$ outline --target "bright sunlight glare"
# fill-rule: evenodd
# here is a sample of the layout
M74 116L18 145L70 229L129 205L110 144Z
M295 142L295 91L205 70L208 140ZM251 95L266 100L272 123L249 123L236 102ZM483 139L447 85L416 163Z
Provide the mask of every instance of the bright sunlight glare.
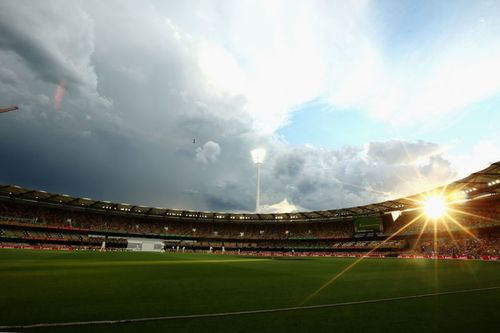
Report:
M436 219L442 216L446 213L446 205L444 197L440 196L430 196L425 199L424 204L424 211L427 216L431 218Z

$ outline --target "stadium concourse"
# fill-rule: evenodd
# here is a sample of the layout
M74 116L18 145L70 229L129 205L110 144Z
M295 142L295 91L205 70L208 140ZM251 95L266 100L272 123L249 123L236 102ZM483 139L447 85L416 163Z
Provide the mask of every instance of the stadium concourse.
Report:
M500 162L495 162L488 167L465 178L428 192L394 200L362 206L332 210L281 214L210 213L175 210L106 202L55 194L8 185L0 185L0 248L21 248L115 250L138 250L200 252L263 255L312 255L397 257L479 258L490 260L499 260L500 252ZM430 196L442 196L446 206L446 212L443 216L430 218L424 212L426 199Z

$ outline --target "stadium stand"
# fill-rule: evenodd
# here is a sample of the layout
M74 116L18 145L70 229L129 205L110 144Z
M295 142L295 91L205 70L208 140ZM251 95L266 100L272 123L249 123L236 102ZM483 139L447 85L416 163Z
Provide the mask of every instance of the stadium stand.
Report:
M325 211L278 214L209 213L184 211L112 203L25 189L10 185L0 185L0 246L19 244L31 246L60 246L72 248L101 248L104 242L107 249L126 249L130 238L145 238L162 240L166 250L205 251L235 251L239 253L272 252L356 254L376 254L393 255L404 254L461 255L476 256L484 254L498 254L497 238L488 236L500 234L500 165L498 161L486 169L446 186L447 192L464 194L463 198L448 205L449 216L435 222L422 214L421 194L380 203L356 207ZM440 238L434 245L434 237Z

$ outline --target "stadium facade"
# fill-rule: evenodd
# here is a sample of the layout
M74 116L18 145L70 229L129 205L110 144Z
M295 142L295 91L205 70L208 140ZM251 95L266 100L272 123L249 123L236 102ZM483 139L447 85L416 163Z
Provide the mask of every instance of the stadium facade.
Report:
M115 249L224 252L251 254L272 253L314 254L394 256L416 254L460 256L464 254L463 248L469 248L469 255L498 257L500 228L500 162L495 162L485 169L474 173L467 177L427 192L393 200L354 207L319 211L273 214L232 213L222 212L200 212L151 207L95 200L22 188L14 185L0 185L0 247L13 247L72 249ZM448 203L449 215L432 222L423 212L423 198L436 194L442 195Z

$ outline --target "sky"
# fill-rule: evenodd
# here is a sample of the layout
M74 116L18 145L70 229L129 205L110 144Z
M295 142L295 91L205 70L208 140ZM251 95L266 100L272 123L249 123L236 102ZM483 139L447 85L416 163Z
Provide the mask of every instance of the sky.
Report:
M318 210L354 206L392 199L433 188L477 171L500 159L500 1L297 1L164 1L142 0L78 1L46 0L42 1L0 0L0 107L19 105L19 111L0 114L0 184L9 184L101 200L200 211L252 212L255 208L256 171L249 152L255 148L266 148L267 156L261 167L261 211L278 212Z

